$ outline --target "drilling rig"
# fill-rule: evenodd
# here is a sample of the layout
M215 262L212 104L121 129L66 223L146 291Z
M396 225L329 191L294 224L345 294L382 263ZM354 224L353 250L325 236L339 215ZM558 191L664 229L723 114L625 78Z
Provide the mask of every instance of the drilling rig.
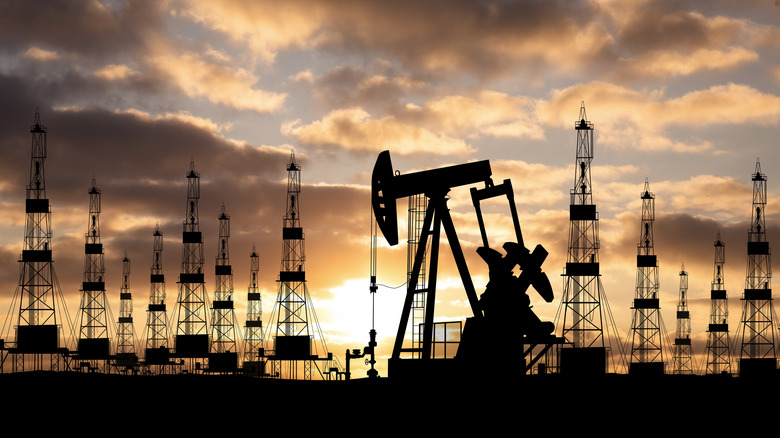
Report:
M392 354L388 364L388 377L412 378L459 375L470 373L484 374L489 366L510 358L512 366L520 370L520 375L526 374L552 346L562 341L553 335L554 323L541 321L531 308L527 289L532 286L548 304L554 298L549 280L540 267L549 253L539 244L531 252L526 248L521 232L510 179L495 186L489 161L485 160L402 175L394 173L389 151L379 153L372 175L372 208L378 226L390 246L398 243L397 213L396 200L424 193L428 201ZM451 331L451 322L434 322L440 238L443 227L472 312L462 329L454 358L437 358L434 353L450 341L434 337L434 333ZM472 187L470 192L477 216L483 242L476 252L489 267L489 280L484 293L478 297L447 205L447 195L454 187L484 183L484 188ZM512 217L516 241L502 244L503 253L490 247L481 208L482 201L501 196L506 196ZM422 342L410 348L403 348L403 341L415 298L420 293L426 293L425 313L421 328ZM428 257L427 288L417 288L424 257ZM402 354L412 354L416 359L402 358ZM541 353L532 351L541 345ZM518 267L522 272L515 276Z

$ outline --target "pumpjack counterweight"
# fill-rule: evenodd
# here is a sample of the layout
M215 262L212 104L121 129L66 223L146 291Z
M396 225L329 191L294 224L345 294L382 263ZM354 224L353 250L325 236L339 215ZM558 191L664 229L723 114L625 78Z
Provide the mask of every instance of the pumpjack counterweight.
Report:
M752 176L753 185L752 220L748 233L747 252L747 269L744 293L742 298L743 306L741 325L742 337L740 355L740 375L766 374L775 372L777 365L775 342L775 314L772 302L771 275L771 253L766 234L765 210L767 201L766 175L761 172L760 162L757 160L754 174Z

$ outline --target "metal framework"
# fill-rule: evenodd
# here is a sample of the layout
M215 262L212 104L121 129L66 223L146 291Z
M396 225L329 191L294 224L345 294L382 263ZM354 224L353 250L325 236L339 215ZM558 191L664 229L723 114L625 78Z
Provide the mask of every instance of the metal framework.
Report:
M728 318L728 304L727 291L725 287L724 267L725 263L725 245L721 240L719 231L714 245L715 251L713 279L711 285L711 301L707 346L707 374L731 374L731 361Z
M236 353L235 320L235 315L233 301L233 276L229 256L230 221L223 203L219 221L219 233L218 252L215 263L215 283L214 299L212 305L212 332L211 353Z
M280 271L278 279L278 294L271 320L273 325L270 329L275 331L273 354L267 358L272 362L272 372L275 377L290 379L298 379L302 370L303 380L310 380L317 360L331 360L331 353L326 359L317 355L318 347L313 335L318 334L321 351L328 352L321 335L306 284L305 271L304 235L300 220L301 167L296 162L292 152L287 166L288 178L286 208L283 223L283 247Z
M145 349L145 361L147 365L164 365L168 362L169 344L168 321L165 302L166 298L166 291L162 260L163 242L163 235L157 224L153 233L153 253L150 276L150 290L149 303L147 309L147 315Z
M658 264L654 249L653 227L655 212L655 195L649 191L649 184L646 179L641 197L642 203L642 213L640 233L640 239L638 244L636 290L632 308L633 314L631 330L632 344L629 373L641 373L645 372L662 373L664 368L661 329L662 321L660 312L659 297Z
M766 234L765 213L767 198L766 175L761 172L760 163L757 159L754 175L752 175L753 187L752 215L751 226L748 232L747 255L747 271L743 298L741 359L740 360L740 374L753 372L756 367L773 371L776 367L775 330L774 323L775 317L772 301L771 278L771 253Z
M414 358L420 358L423 340L423 334L422 330L425 314L425 306L427 294L426 265L428 256L426 252L422 254L421 265L416 279L412 280L413 270L416 253L423 230L423 225L429 199L423 194L416 194L409 197L408 218L407 265L407 284L415 284L415 291L411 311L409 327L411 346L408 353Z
M593 140L594 128L592 123L588 122L583 101L580 109L579 120L575 122L577 141L574 187L570 192L570 220L568 253L564 279L562 336L566 339L561 355L561 366L563 372L575 367L580 369L598 367L600 372L606 372L606 343L604 335L604 309L601 302L605 300L599 266L599 256L598 215L592 197L591 172L591 163L593 159ZM583 364L587 360L594 362L588 365Z
M679 298L677 308L677 325L676 336L674 341L673 364L673 373L689 375L694 373L693 366L691 340L691 325L687 294L688 290L688 275L684 268L684 263L681 268L680 274Z
M130 260L125 252L123 260L123 276L122 285L120 293L120 311L117 329L117 347L115 361L117 368L125 372L136 369L138 358L136 353L135 340L135 334L133 322L133 312L132 295L129 288Z
M96 366L96 361L109 359L110 351L110 345L105 284L104 250L101 242L100 225L101 201L101 192L96 186L94 176L89 191L89 215L87 231L85 235L85 255L84 274L81 291L80 318L80 326L78 346L78 355L80 359L93 361L92 366Z
M199 229L199 219L198 206L200 195L200 178L199 173L195 171L194 162L190 161L190 170L186 173L188 185L185 219L183 224L181 272L179 278L179 292L177 301L178 315L175 343L176 356L183 358L202 358L207 356L209 351L208 326L206 310L206 293L203 269L204 260L202 235Z
M20 259L20 278L15 298L19 300L19 310L16 321L14 371L23 371L47 368L51 370L59 370L62 357L61 348L66 346L61 326L62 322L71 323L66 318L59 318L60 313L67 310L63 305L61 310L57 306L57 302L63 303L62 292L59 287L52 262L51 206L46 194L45 173L45 162L47 155L47 129L41 122L37 108L31 128L32 141L29 183L26 188L26 200L25 207L26 217L23 247ZM44 367L44 356L49 356L50 361L48 367ZM25 357L29 358L33 363L25 365Z
M259 256L256 251L254 244L250 256L250 279L248 287L247 300L247 318L245 324L245 342L243 360L246 363L258 362L262 358L261 349L263 348L262 299L258 284L259 280Z

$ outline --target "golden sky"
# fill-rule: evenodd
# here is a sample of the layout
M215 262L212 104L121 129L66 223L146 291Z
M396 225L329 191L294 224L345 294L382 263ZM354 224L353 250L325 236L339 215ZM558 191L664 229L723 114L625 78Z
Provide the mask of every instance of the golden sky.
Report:
M106 276L114 317L117 313L123 252L132 260L131 284L138 336L143 331L154 225L158 222L165 236L164 262L170 310L174 305L181 254L181 224L185 215L186 177L191 159L202 176L201 217L207 268L216 254L218 216L223 202L232 220L231 254L238 307L249 280L248 259L253 244L257 244L265 312L273 306L282 247L281 230L285 204L286 164L292 149L302 167L301 220L305 230L308 286L330 349L336 355L367 344L371 321L368 285L370 171L379 151L390 150L395 168L404 173L478 160L490 160L495 181L511 178L527 245L541 244L551 253L543 267L553 281L556 303L535 303L535 312L551 320L560 298L568 232L568 193L574 180L575 121L582 101L595 128L594 199L599 211L603 281L619 330L629 330L635 277L634 257L639 236L640 192L646 177L656 197L655 243L660 265L661 305L666 327L672 331L681 263L689 273L694 349L703 353L716 230L726 244L726 284L731 300L732 327L736 325L745 273L745 243L751 209L751 178L757 157L769 179L768 232L770 243L778 235L775 178L780 178L780 148L776 147L780 112L780 4L774 0L656 1L348 1L176 0L148 2L82 0L70 2L5 1L0 4L0 170L0 266L1 306L7 307L18 282L30 148L29 126L37 107L48 130L47 188L52 207L54 264L72 316L76 313L84 257L81 250L87 225L88 191L93 175L103 195L102 238L106 252ZM452 191L450 205L479 293L487 280L485 267L474 251L480 240L466 187ZM403 289L381 288L376 297L380 350L386 355L396 333ZM464 318L470 312L452 266L444 265L440 285L448 285L439 305L442 320ZM405 282L405 246L379 251L379 283L393 287ZM496 234L506 230L506 219L495 213L486 219ZM215 280L207 275L207 290L212 294ZM405 202L399 202L403 227Z

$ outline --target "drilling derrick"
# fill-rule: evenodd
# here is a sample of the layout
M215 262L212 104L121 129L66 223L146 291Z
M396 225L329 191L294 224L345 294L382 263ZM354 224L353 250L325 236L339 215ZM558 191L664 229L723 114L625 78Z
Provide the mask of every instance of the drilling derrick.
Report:
M250 256L250 280L248 288L247 303L247 317L245 325L245 347L243 361L244 369L255 375L264 373L264 369L261 360L263 356L262 311L262 300L258 285L259 277L259 257L253 244L252 252Z
M306 285L305 272L304 235L300 220L300 167L295 161L293 153L287 166L288 180L286 210L283 222L283 249L280 273L278 279L278 294L274 311L276 318L274 353L268 359L273 363L273 374L277 377L298 379L299 365L303 365L303 380L310 380L312 376L312 365L315 365L315 360L332 360L332 354L328 353L328 359L318 357L309 321L310 313L316 319ZM328 351L322 343L323 351ZM320 343L322 338L320 333Z
M230 219L223 204L221 213L219 217L219 236L218 251L215 264L215 275L216 283L212 308L212 335L211 352L209 356L209 372L231 372L237 369L237 355L235 333L235 316L233 302L233 282L232 267L229 260Z
M135 341L132 312L132 295L129 288L130 260L125 252L123 260L123 279L120 294L120 312L117 331L117 342L116 363L118 367L122 367L126 370L135 368L137 361L137 356L135 350Z
M177 357L189 359L191 365L194 358L207 358L209 351L209 338L206 315L206 295L203 268L203 244L202 235L199 229L199 218L198 209L200 182L199 175L194 168L192 160L187 175L188 186L185 219L183 224L182 249L182 265L179 280L179 293L177 301L178 311L178 318L175 339L175 353ZM201 363L197 363L195 368L199 368Z
M688 302L687 292L688 290L688 275L682 265L680 275L679 299L677 309L677 325L676 336L674 341L673 366L673 374L693 374L692 352L690 335L691 333L691 324L687 301Z
M640 240L638 244L636 290L633 306L631 363L628 373L642 373L663 374L664 368L661 340L661 319L659 301L658 263L654 250L653 232L655 196L649 190L649 184L646 180L641 196L642 204L642 214L640 234Z
M772 303L770 249L766 234L765 211L767 196L766 175L761 173L760 164L757 160L754 174L752 175L753 187L753 204L751 226L748 232L747 255L748 255L746 280L743 298L742 329L742 339L739 375L774 373L776 368L776 355L774 335L774 323L775 317Z
M708 330L707 353L707 374L731 374L731 365L729 331L728 324L728 301L724 278L725 246L720 237L720 231L714 244L715 249L714 272L711 288L711 309Z
M166 297L165 282L162 263L163 237L158 224L153 234L153 259L151 267L150 280L151 286L149 303L147 313L145 360L146 366L157 366L162 369L169 364L168 323L165 301Z
M81 319L78 346L78 358L84 362L89 361L90 367L94 369L99 361L108 360L110 352L104 276L105 272L103 248L100 237L101 191L97 188L93 177L91 187L89 191L90 201L88 227L85 237L85 265L80 307Z
M584 104L580 108L579 120L575 122L575 130L577 134L577 147L574 186L570 193L570 229L567 262L564 277L564 293L562 303L564 310L562 333L567 342L561 350L561 373L580 372L603 374L607 369L605 341L603 331L602 301L605 300L599 269L599 258L598 215L592 199L591 172L591 164L593 157L593 124L587 120Z
M50 203L46 195L45 176L44 172L47 153L47 128L41 124L39 112L36 110L33 124L30 128L32 143L29 184L26 188L26 201L25 206L26 218L23 250L20 258L21 268L19 284L14 299L19 301L19 311L16 323L15 346L9 351L14 354L14 371L42 370L44 357L49 356L49 370L59 370L60 359L67 349L61 332L63 319L58 320L60 312L57 307L56 301L64 302L57 280L52 262ZM25 357L32 361L25 370Z

